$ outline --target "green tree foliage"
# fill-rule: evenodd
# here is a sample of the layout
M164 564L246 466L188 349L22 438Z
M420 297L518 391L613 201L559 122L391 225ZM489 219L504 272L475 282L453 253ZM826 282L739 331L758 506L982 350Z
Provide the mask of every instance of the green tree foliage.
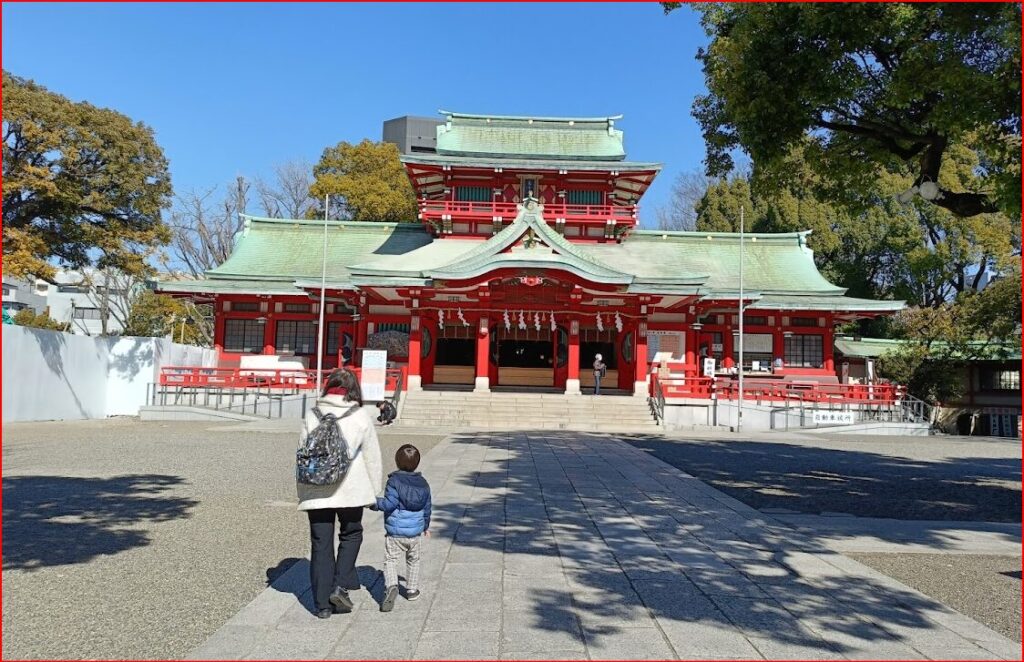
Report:
M835 283L848 288L851 296L906 300L912 306L938 307L962 294L976 291L987 274L1008 274L1011 278L1020 259L1020 228L1002 214L984 214L963 218L921 200L901 205L894 196L908 185L908 177L880 170L876 172L874 188L855 202L834 202L800 149L794 149L781 164L788 174L782 185L774 173L755 166L750 177L737 176L712 183L697 207L697 229L703 231L738 231L739 205L745 208L746 229L755 232L789 232L812 230L808 243L823 274ZM968 180L977 167L976 154L970 150L954 146L943 168L942 178Z
M155 247L166 243L171 235L161 220L161 210L168 205L171 191L167 162L150 129L113 110L73 102L30 81L3 72L3 252L5 273L21 277L32 275L51 280L54 275L54 261L72 269L86 266L113 267L130 274L149 271L145 261Z
M389 222L414 221L417 217L417 207L413 190L406 173L400 161L397 147L390 143L377 143L366 139L355 145L346 142L327 148L314 168L314 181L309 192L320 201L328 194L343 201L342 213L345 218L356 221L382 221Z
M201 311L187 302L170 296L147 290L138 295L133 302L123 334L127 336L160 337L170 335L173 341L194 345L210 345L210 337L208 323Z
M68 331L70 326L66 323L62 323L53 319L45 312L38 314L31 308L24 308L16 313L13 317L14 323L21 326L42 329L60 331Z
M709 93L696 98L692 111L702 128L708 151L707 174L720 177L732 170L734 149L742 148L762 170L786 179L785 160L793 149L810 139L807 162L837 200L871 196L879 170L910 175L908 183L939 182L942 194L931 203L963 218L998 211L1017 219L1021 210L1021 106L1020 67L1021 7L1018 3L834 4L822 3L704 4L694 5L711 40L699 53ZM969 182L941 177L943 167L957 144L973 151L979 168ZM679 3L664 3L667 12Z

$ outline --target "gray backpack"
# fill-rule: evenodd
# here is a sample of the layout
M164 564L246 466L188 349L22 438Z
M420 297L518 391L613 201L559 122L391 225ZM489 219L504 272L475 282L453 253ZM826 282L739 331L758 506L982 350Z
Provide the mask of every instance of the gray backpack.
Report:
M312 410L318 421L318 425L307 436L303 445L296 451L296 478L299 483L321 486L335 484L343 478L353 459L348 456L347 447L338 424L339 418L329 413L325 415L317 406ZM340 419L350 415L357 407L353 406Z

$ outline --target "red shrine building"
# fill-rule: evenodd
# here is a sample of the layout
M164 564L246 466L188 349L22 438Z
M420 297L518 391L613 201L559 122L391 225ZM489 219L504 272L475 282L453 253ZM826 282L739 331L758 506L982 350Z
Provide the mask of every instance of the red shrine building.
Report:
M246 354L290 356L316 367L322 265L326 264L323 366L359 365L364 348L387 349L389 362L406 370L408 388L539 388L579 394L592 388L594 355L601 354L608 371L601 387L646 396L652 375L668 366L684 377L704 374L705 359L714 358L714 372L725 381L738 373L741 244L739 234L643 230L638 227L638 205L662 165L627 160L618 117L576 118L487 116L443 112L431 150L407 150L401 157L418 200L419 218L400 223L298 220L248 217L231 257L200 280L161 283L161 291L211 302L215 310L215 343L223 366L237 366ZM903 302L855 299L820 275L807 244L808 232L745 235L743 243L744 374L770 380L837 383L833 336L837 324L898 311Z

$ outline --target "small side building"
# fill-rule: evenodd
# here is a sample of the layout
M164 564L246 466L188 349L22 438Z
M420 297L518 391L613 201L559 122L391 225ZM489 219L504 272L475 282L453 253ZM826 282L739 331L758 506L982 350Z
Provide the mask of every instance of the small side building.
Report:
M1007 437L1019 437L1021 430L1021 389L1020 385L1021 349L1003 345L979 344L976 357L955 366L963 386L963 395L955 401L940 403L936 421L944 431L955 434ZM876 361L887 352L894 351L905 345L904 341L887 339L838 337L835 342L838 376L842 384L860 384L873 383L876 379Z

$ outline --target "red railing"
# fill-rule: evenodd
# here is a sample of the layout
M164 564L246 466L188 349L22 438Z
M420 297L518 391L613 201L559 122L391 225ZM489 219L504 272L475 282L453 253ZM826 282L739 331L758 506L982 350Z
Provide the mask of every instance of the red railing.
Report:
M200 388L235 388L309 390L316 389L316 370L294 369L220 368L185 366L166 366L161 369L159 380L160 386L170 386ZM385 391L394 392L400 383L404 383L404 368L386 369ZM331 370L323 370L321 379L325 379ZM359 376L360 368L351 368Z
M518 212L516 203L499 202L474 202L443 200L427 200L418 202L422 220L443 220L443 216L454 220L471 220L491 222L496 216L507 222L511 222L516 216ZM633 205L624 206L602 205L574 205L553 203L544 205L544 216L546 220L563 219L568 222L606 223L610 220L619 223L635 224L637 217L637 207Z
M892 404L902 398L902 389L895 385L831 384L808 382L790 382L774 380L753 380L744 380L743 389L744 400L773 401L800 400L809 403L866 404ZM738 380L712 378L686 375L688 376L662 377L656 381L664 398L689 398L710 399L713 393L719 400L738 400L739 389Z

